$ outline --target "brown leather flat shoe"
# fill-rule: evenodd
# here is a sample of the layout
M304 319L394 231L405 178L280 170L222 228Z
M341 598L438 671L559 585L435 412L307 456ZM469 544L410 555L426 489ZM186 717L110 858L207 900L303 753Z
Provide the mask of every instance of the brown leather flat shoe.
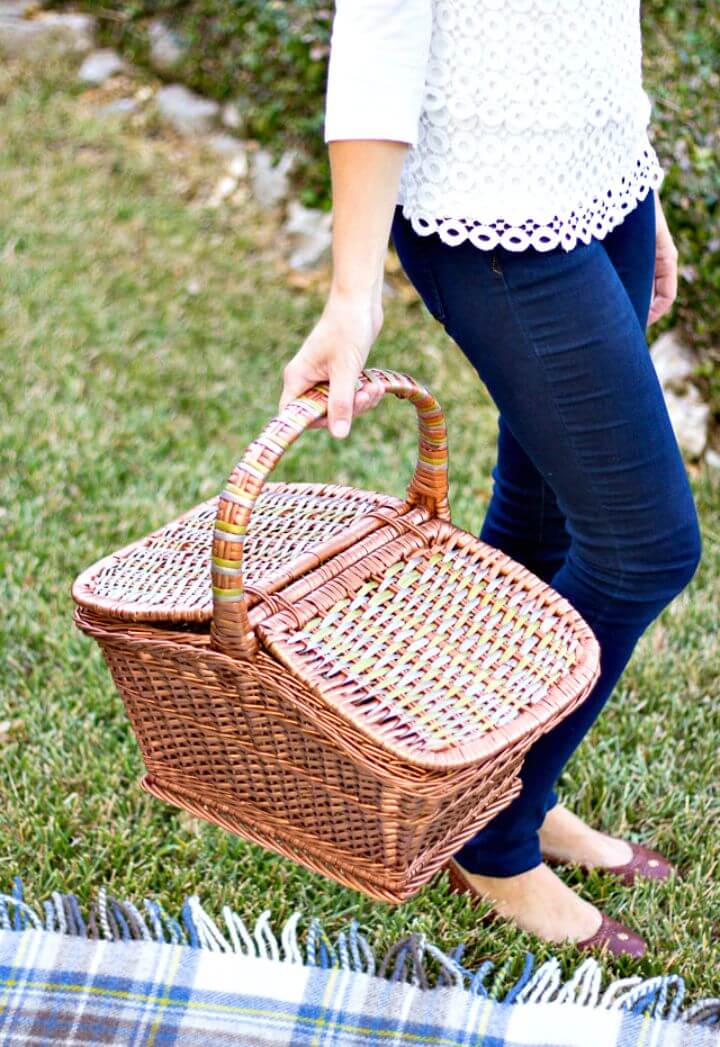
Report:
M577 948L584 950L607 947L612 955L619 956L623 954L638 958L644 955L647 950L647 945L643 938L628 927L608 916L601 911L601 923L598 929L592 936L574 943Z
M619 877L624 884L630 886L634 884L639 877L658 880L664 880L674 873L677 877L682 878L681 871L659 852L640 844L630 841L626 841L632 849L631 859L625 864L614 866L589 866L583 863L576 863L564 862L543 855L544 860L548 865L555 866L571 864L587 872L592 868L596 868Z
M595 933L587 938L570 943L582 951L607 947L612 955L617 956L625 954L637 958L642 956L646 952L647 946L643 938L626 926L601 912L601 924ZM448 869L450 889L452 893L468 893L472 906L484 899L474 887L462 868L455 860L449 859L444 868ZM492 909L480 919L483 925L490 924L502 916Z

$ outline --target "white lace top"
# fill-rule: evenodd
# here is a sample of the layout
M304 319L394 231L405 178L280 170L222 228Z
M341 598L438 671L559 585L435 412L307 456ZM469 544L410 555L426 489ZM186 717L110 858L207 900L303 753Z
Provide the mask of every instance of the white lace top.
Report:
M436 233L449 245L469 240L481 249L500 245L516 251L531 245L541 250L602 238L652 189L660 185L665 175L647 133L652 103L642 87L640 0L336 0L328 67L324 140L369 138L409 142L396 199L418 234Z

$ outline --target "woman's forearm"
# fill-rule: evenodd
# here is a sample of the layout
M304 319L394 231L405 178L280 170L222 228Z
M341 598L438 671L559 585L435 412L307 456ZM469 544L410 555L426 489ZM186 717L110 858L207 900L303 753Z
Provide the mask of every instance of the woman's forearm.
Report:
M348 295L363 294L379 300L382 292L384 266L401 170L409 146L407 142L374 139L332 140L328 145L332 184L333 213L332 222L332 275L331 294Z
M380 382L370 382L357 389L355 384L382 325L382 293L384 266L401 173L408 149L418 142L420 112L429 52L432 18L431 0L335 0L336 12L332 30L323 139L328 146L332 185L332 277L330 293L320 318L295 355L284 368L280 408L315 383L329 380L327 424L334 437L347 436L353 416L373 406L385 392Z
M385 259L402 165L410 143L401 140L338 138L328 142L332 180L333 210L332 243L333 269L330 293L320 318L298 351L285 367L279 409L316 382L329 379L327 423L333 436L344 437L349 431L353 416L375 405L385 391L380 383L372 382L358 390L355 382L364 365L369 351L382 326L382 291Z

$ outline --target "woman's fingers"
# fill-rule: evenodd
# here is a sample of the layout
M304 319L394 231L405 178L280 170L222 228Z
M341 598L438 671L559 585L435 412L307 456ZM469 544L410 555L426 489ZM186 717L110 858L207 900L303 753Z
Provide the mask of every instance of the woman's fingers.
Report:
M678 279L678 252L669 229L657 192L655 196L656 230L656 246L654 288L648 316L648 325L652 324L670 309L677 295Z
M296 354L286 365L283 371L283 387L277 410L282 411L291 400L301 395L318 382L326 381L328 385L327 415L308 424L311 429L327 426L332 435L341 438L347 436L354 416L374 407L382 394L382 386L365 378L359 380L369 350L377 334L375 320L375 303L371 298L335 296L330 297L319 320Z
M656 259L654 290L648 318L648 324L653 323L670 309L677 295L677 253L666 252L658 255Z
M356 399L362 395L363 399L363 406L358 413L373 409L377 405L384 394L384 387L379 383L374 381L367 384Z
M330 363L327 423L331 434L337 438L345 438L349 433L353 416L356 391L356 385L360 369L352 353L346 352L337 355Z
M378 382L372 382L367 384L355 393L352 411L353 418L374 408L378 404L384 393L383 387ZM327 414L321 418L313 421L307 428L323 428L327 426Z

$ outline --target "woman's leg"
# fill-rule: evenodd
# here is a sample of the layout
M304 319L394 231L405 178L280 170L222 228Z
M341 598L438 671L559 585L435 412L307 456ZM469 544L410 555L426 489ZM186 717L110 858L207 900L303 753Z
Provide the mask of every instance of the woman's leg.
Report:
M554 493L514 435L501 412L498 419L497 462L492 472L494 482L493 489L479 537L495 547L501 549L548 582L562 565L570 544L570 536ZM646 327L653 285L655 244L655 210L653 193L649 193L631 213L603 239L602 244L622 282L642 327Z
M554 493L514 435L505 416L500 412L498 419L497 459L492 471L493 488L479 536L485 542L500 549L548 583L564 562L570 543L570 536Z
M448 247L436 237L417 237L397 211L392 236L403 265L431 310L475 367L523 449L554 494L571 538L566 559L550 581L581 613L597 636L602 650L600 678L583 705L535 744L525 760L523 793L457 854L464 867L486 876L511 877L540 863L538 832L556 776L596 718L645 628L693 576L700 554L700 536L692 494L637 313L602 241L594 240L569 252L480 251L471 244Z
M486 542L502 550L549 583L564 562L570 544L570 536L554 493L511 432L501 413L499 419L497 462L493 470L493 491L479 536ZM623 285L642 328L646 328L653 286L655 246L655 205L653 193L649 193L601 242ZM556 857L572 857L573 850L582 849L584 856L601 863L619 864L630 856L628 847L590 829L564 809L558 808L555 820L545 822L545 835L550 837ZM558 796L553 787L548 793L545 804L545 816L557 804Z

